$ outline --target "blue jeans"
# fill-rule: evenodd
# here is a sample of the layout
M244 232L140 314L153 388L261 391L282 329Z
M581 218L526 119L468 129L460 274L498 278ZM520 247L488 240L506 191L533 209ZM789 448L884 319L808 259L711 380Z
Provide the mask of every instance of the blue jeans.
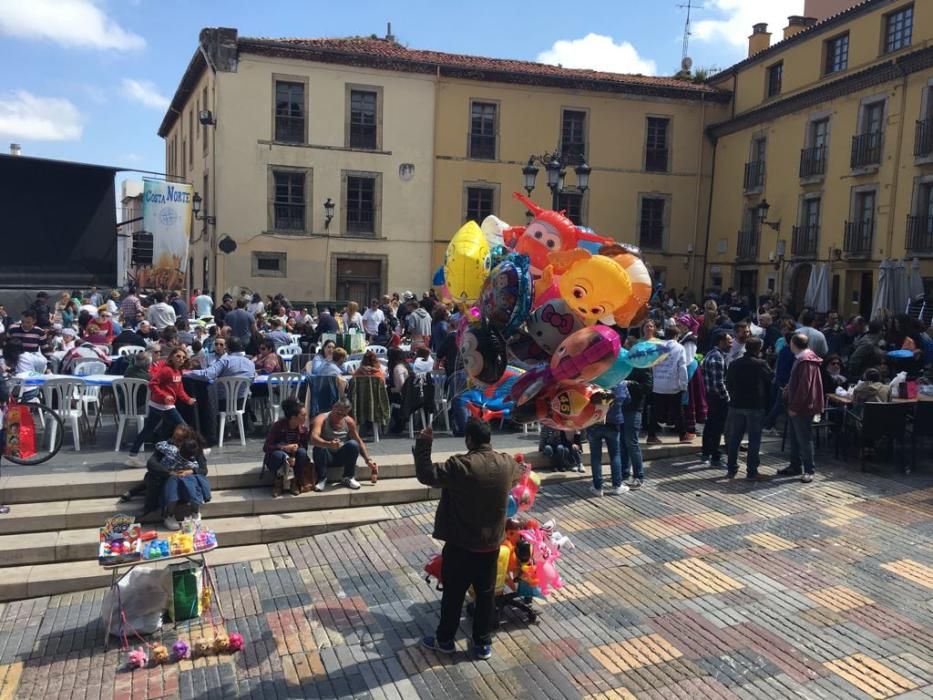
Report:
M783 410L782 387L774 383L772 387L771 399L772 403L769 411L764 420L764 427L768 429L773 429L776 425L777 421Z
M735 474L738 470L738 454L741 441L747 430L748 435L747 470L748 477L757 475L760 462L760 449L764 412L759 409L743 409L729 408L730 431L728 436L727 451L728 458L727 469L730 474Z
M156 429L162 421L167 421L173 431L176 425L185 424L185 421L176 408L171 408L167 410L161 410L150 406L144 424L143 428L137 436L133 444L130 449L130 455L136 456L142 446L147 440L151 439Z
M310 468L311 464L307 449L299 447L296 451L294 458L294 468L293 466L295 480L302 485L306 483L305 476L305 470ZM290 456L282 450L276 450L266 455L266 465L276 477ZM326 472L321 474L321 478L326 477Z
M790 467L799 470L802 465L804 473L811 474L815 473L814 454L814 444L812 432L813 417L809 415L798 415L792 416L788 415L788 434L790 438Z
M619 426L614 424L600 424L589 428L588 433L594 488L599 489L603 488L602 461L602 443L605 441L609 455L612 484L614 488L622 485L622 468L621 463Z
M644 479L644 473L642 455L638 441L641 428L641 421L642 415L640 411L623 411L624 421L620 429L620 446L622 479L629 478L631 465L631 474L637 479Z
M191 504L200 505L211 500L211 492L208 480L203 475L194 474L181 476L172 475L167 478L163 486L163 507L168 507L180 501Z
M329 466L341 466L343 470L343 478L351 478L355 476L356 464L360 451L359 444L354 440L349 440L335 452L325 448L317 447L312 448L312 456L317 476L319 481L326 478Z

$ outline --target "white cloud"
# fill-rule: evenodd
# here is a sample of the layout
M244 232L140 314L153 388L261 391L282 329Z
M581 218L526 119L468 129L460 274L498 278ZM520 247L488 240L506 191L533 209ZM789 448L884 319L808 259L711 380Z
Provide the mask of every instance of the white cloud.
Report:
M635 73L653 76L657 70L655 62L640 56L634 46L626 40L616 44L612 37L589 32L585 37L578 39L556 41L550 49L538 54L537 61L549 64L559 64L567 68L589 69L620 73Z
M772 34L771 41L775 43L783 38L783 30L787 25L787 18L792 15L803 15L804 0L769 0L765 3L760 0L710 0L706 10L701 14L705 16L711 12L719 16L714 19L701 19L693 23L691 28L693 40L714 43L724 41L737 47L747 48L749 36L752 32L752 25L766 21L769 30Z
M37 141L63 141L80 140L82 133L82 118L80 112L69 100L62 98L36 96L25 90L16 90L6 97L0 96L0 136Z
M144 48L146 42L142 37L121 27L111 19L91 0L1 0L0 5L0 33L21 38L50 40L66 47L127 50Z
M153 82L146 80L123 79L122 84L122 92L128 98L150 108L160 110L165 110L170 103L170 99L160 93L157 87Z

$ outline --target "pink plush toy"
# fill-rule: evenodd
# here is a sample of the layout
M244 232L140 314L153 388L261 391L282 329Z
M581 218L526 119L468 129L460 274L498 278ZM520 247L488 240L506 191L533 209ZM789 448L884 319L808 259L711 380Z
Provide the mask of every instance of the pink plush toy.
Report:
M556 562L560 557L559 550L551 544L549 536L544 530L540 529L524 530L520 533L532 546L536 583L540 591L541 596L547 596L551 591L563 587L563 582L557 569Z
M229 635L228 647L228 651L233 652L239 651L243 648L244 644L244 639L242 635L238 633L233 633Z
M145 668L148 664L148 656L143 648L138 648L129 652L128 660L131 668Z

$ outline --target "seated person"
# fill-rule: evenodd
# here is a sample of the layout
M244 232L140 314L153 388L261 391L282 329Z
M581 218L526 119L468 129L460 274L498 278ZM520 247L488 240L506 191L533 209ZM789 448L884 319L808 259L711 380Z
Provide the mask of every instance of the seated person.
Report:
M97 317L90 320L84 330L84 337L87 342L97 345L110 345L114 338L115 334L112 318L112 314L106 306L101 306Z
M147 341L140 333L130 328L124 328L119 335L114 338L111 344L112 350L115 354L118 353L120 348L127 346L147 347Z
M287 398L280 404L284 418L272 424L267 435L263 448L265 454L264 463L273 474L274 482L272 493L274 499L279 497L284 489L288 489L293 496L311 490L313 481L312 465L308 454L310 433L307 423L308 414L306 408L293 398ZM326 480L326 473L322 473L321 478Z
M411 368L417 373L425 373L433 371L435 363L429 348L425 347L419 347L415 353L416 357Z
M824 391L825 394L835 393L836 388L841 388L845 389L847 385L847 379L842 373L842 361L840 355L835 353L831 353L826 357L822 367L822 376Z
M77 366L84 360L88 359L101 362L107 367L111 366L111 361L109 353L106 347L98 345L85 341L65 354L61 361L60 372L63 374L73 374Z
M407 361L408 354L399 348L391 348L388 353L388 364L389 386L390 395L400 400L403 388L406 381L411 372L408 366Z
M280 319L272 318L269 322L269 330L265 336L266 340L273 341L275 349L285 346L290 345L292 341L290 336L284 329Z
M875 368L866 369L861 382L856 387L853 392L853 407L859 411L866 402L889 402L891 398L890 395L890 386L882 382L881 372Z
M336 347L333 351L331 360L326 360L319 365L317 372L312 376L331 376L335 377L338 391L342 396L346 388L347 381L344 377L344 370L343 365L347 358L347 351L341 347Z
M245 356L240 340L234 336L226 340L218 339L216 343L225 345L227 352L219 356L205 369L190 371L187 376L209 381L213 381L222 377L238 377L253 380L256 375L256 370L253 362ZM225 402L225 395L218 395L219 402Z
M282 363L282 359L276 352L275 343L270 340L264 340L260 342L258 355L254 359L254 363L257 373L266 375L284 371Z
M558 471L564 471L583 472L581 439L579 433L559 430L542 425L539 441L539 450L543 455L551 460L552 468ZM572 437L568 437L568 433L572 433Z
M156 443L156 453L160 466L168 476L163 487L163 508L165 515L164 526L170 530L179 530L180 526L176 516L176 507L180 501L193 506L199 506L211 500L210 486L206 478L199 473L200 465L197 459L202 449L200 442L192 435L179 441L177 445L169 440ZM194 516L199 519L198 508L194 508Z
M353 374L354 377L361 376L374 376L384 380L385 374L381 363L375 352L371 350L367 350L364 354L359 367Z
M318 480L315 486L315 491L323 491L326 487L328 468L332 466L342 467L342 485L353 490L360 489L360 484L355 478L357 459L361 454L371 470L374 482L378 471L376 463L369 455L364 442L359 435L356 421L349 416L351 404L348 399L342 398L334 403L330 411L316 416L311 425L312 456Z
M336 343L332 340L326 340L321 346L318 352L313 358L310 364L310 372L307 367L305 371L313 375L317 375L320 367L327 362L332 361L334 349L336 348Z

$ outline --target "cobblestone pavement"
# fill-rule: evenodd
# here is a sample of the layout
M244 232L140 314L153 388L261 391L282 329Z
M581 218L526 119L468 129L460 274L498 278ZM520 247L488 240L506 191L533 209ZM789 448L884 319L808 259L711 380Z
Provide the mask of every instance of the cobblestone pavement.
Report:
M452 660L419 649L415 641L436 626L439 594L420 577L421 566L438 547L429 536L434 504L398 507L399 519L373 526L272 545L273 558L219 567L215 570L228 618L220 626L247 638L243 652L134 671L125 670L120 650L103 651L98 616L102 591L26 600L0 606L0 697L41 698L415 697L434 698L843 698L933 697L933 478L916 474L909 478L863 474L843 465L824 469L812 485L785 478L756 483L725 480L719 472L683 461L652 464L645 488L619 497L587 498L585 481L547 488L539 496L535 514L556 520L577 546L560 561L566 586L543 603L538 624L506 622L498 634L490 662L476 662L467 656L463 637ZM182 632L188 638L212 634L210 626ZM766 455L763 472L770 473L782 462ZM169 624L162 635L169 644L175 635Z

